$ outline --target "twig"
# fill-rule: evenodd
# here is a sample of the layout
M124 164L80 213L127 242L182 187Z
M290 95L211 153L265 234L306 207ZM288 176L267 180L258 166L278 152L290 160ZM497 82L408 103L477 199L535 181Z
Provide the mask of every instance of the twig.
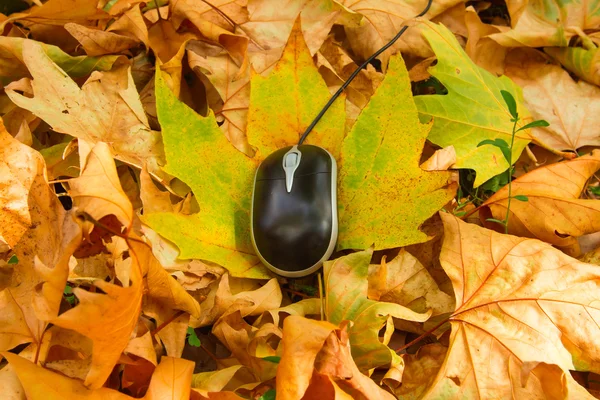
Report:
M158 326L152 331L151 332L151 336L153 337L156 335L169 324L179 317L185 313L185 312L180 310L171 317Z

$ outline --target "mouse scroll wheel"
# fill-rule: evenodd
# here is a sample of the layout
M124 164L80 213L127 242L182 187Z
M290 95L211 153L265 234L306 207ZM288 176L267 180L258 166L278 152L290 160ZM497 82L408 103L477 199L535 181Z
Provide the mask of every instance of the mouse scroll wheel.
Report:
M285 167L294 167L296 166L298 162L298 158L299 158L297 153L290 153L286 155L285 162Z

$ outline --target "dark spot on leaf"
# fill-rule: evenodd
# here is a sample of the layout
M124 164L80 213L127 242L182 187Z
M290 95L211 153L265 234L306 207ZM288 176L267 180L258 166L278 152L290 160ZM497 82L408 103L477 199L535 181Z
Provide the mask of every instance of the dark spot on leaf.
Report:
M459 74L461 73L461 70L458 68L456 68L456 73Z
M65 110L62 111L63 114L69 114L69 111L65 109Z

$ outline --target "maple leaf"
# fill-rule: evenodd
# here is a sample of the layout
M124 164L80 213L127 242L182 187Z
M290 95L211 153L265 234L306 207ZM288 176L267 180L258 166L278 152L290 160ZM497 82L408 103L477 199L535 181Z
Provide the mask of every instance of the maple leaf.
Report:
M0 236L13 250L18 262L7 287L0 291L0 304L3 310L0 327L0 349L7 350L26 342L33 341L39 344L49 320L58 314L60 304L68 273L68 259L75 250L81 239L81 231L70 212L65 211L44 176L44 162L40 153L10 137L0 119L0 168L2 172L0 182L0 202L2 209L0 216Z
M525 2L518 0L507 1L510 18L513 29L507 32L494 34L489 36L505 47L518 47L527 46L532 47L555 46L567 46L570 38L576 35L577 30L594 29L600 25L600 3L593 1L589 2L577 0L567 2L557 1L548 2L538 1L531 1Z
M165 170L190 185L201 207L201 212L190 216L171 213L155 213L144 215L143 221L160 234L178 245L181 259L194 258L209 260L224 266L235 276L261 278L267 278L271 276L253 253L249 235L250 223L249 217L251 188L256 162L231 146L218 127L212 112L205 118L201 117L184 104L178 101L166 85L161 75L157 74L156 82L157 106L162 132L167 162ZM221 186L219 192L214 192L215 185ZM225 170L223 160L228 160Z
M410 90L410 83L404 62L399 56L390 60L388 73L342 144L339 183L339 228L338 249L363 249L374 244L376 249L391 248L426 241L428 237L418 230L419 225L438 210L454 196L456 184L449 184L450 172L427 172L418 167L421 153L430 126L420 124ZM380 207L374 207L374 202L378 203Z
M24 25L28 25L37 23L42 24L63 26L67 21L73 22L77 20L86 21L92 21L102 19L108 19L109 15L97 7L99 1L95 0L50 0L38 7L32 7L28 12L12 14L9 19L3 22L3 24L17 20Z
M328 90L312 60L302 34L299 23L296 23L280 60L266 78L256 74L252 76L247 131L248 142L257 148L257 158L263 159L277 149L287 146L297 144L302 134L329 99L330 95ZM314 129L306 141L307 144L317 144L326 149L337 159L344 133L345 117L343 101L334 103Z
M346 6L351 10L364 15L365 21L358 26L347 26L345 29L353 51L362 59L366 59L382 47L396 35L403 24L421 12L427 4L426 0L413 1L395 0L340 0L340 4ZM415 53L424 57L428 56L426 48L420 39L418 32L413 32L409 30L391 49L378 57L383 65L387 65L388 59L394 51L398 49ZM425 18L432 18L459 3L458 0L433 1Z
M139 41L134 39L114 33L97 29L93 29L74 23L67 23L64 26L67 31L80 42L87 54L91 56L98 56L108 54L120 53L136 45Z
M558 66L548 64L540 57L536 59L531 53L512 53L507 59L505 74L522 88L525 104L535 119L543 119L550 123L550 127L538 127L531 130L532 135L552 147L561 150L575 150L584 146L600 146L600 137L595 133L595 128L600 121L600 88L581 81L576 83L567 72Z
M134 398L112 389L104 388L88 389L80 381L66 377L37 365L15 354L6 352L2 354L14 368L18 377L22 384L28 399L35 400L62 400L66 398L83 398L91 400L130 400ZM158 400L166 398L177 400L189 399L190 393L190 386L194 365L191 361L169 357L163 357L160 363L154 372L147 392L143 399L148 400Z
M33 42L41 46L45 54L65 72L70 76L74 78L79 78L89 75L93 70L102 71L109 71L120 56L87 57L89 56L72 56L66 53L56 46L21 38L0 36L0 47L3 51L0 60L0 82L5 85L20 78L28 76L28 70L24 62L23 49L25 43Z
M276 381L278 398L284 399L313 398L331 398L332 392L336 393L333 398L356 398L393 399L392 395L382 389L370 379L359 371L350 354L350 344L348 340L347 324L339 328L327 321L316 321L297 316L289 316L284 322L282 345L283 349ZM346 396L348 391L352 396Z
M375 301L367 298L368 288L368 269L373 249L369 249L342 257L335 260L325 262L324 269L325 288L327 295L325 309L328 321L337 325L345 320L353 321L353 325L348 329L353 357L359 369L366 371L373 368L389 364L396 365L402 362L399 356L387 346L388 338L382 343L379 338L379 332L385 325L386 331L391 328L391 317L412 321L423 322L429 318L431 311L420 313L415 312L406 307L399 304Z
M116 158L139 167L147 163L149 170L159 177L166 177L158 167L163 157L159 133L151 131L128 68L124 66L108 72L94 72L81 89L47 56L40 45L34 42L24 42L23 47L23 59L33 77L31 83L35 97L29 98L17 93L10 85L6 88L7 94L15 104L30 111L51 125L56 131L80 138L93 143L100 141L110 143Z
M540 167L512 181L512 196L526 196L528 200L511 202L509 217L509 232L520 236L536 238L552 244L565 247L575 244L579 236L600 230L600 200L579 199L588 179L600 168L600 151L596 150L591 154L571 160ZM480 216L486 226L496 229L498 225L484 220L492 217L502 219L506 216L508 197L508 188L506 185L483 203Z
M544 48L544 51L560 62L566 69L586 81L596 85L600 85L600 53L593 43L586 42L587 48L572 47L562 48Z
M462 221L449 214L441 213L445 234L440 260L453 285L457 307L450 319L452 330L447 356L433 383L423 397L434 399L443 396L447 398L509 398L513 395L522 398L545 397L545 393L568 393L576 398L593 398L586 391L574 382L568 371L572 369L597 371L600 348L588 339L599 332L599 274L596 267L582 263L539 241L500 234Z
M452 167L474 169L477 173L474 184L475 188L494 176L503 172L508 168L508 164L499 148L490 145L478 146L483 140L501 138L510 143L512 131L511 115L501 95L501 89L510 92L517 101L518 112L521 119L516 128L526 125L530 118L529 113L524 107L521 89L507 77L498 78L473 63L464 51L452 33L442 25L425 22L426 26L423 33L438 57L438 63L428 70L449 90L447 95L416 96L414 99L422 120L429 121L433 116L433 126L427 139L441 147L453 145L456 151L457 161ZM512 160L517 160L523 149L532 139L527 129L516 134L512 150Z

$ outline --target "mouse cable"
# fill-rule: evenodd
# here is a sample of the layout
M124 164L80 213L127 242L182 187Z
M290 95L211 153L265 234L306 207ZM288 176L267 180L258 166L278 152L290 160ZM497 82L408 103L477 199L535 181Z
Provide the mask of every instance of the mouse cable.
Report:
M374 59L395 43L409 27L405 25L389 42L372 55L357 68L330 99L315 118L305 131L299 140L298 145L302 144L308 135L317 124L335 100L339 97L352 81L359 73L363 69ZM429 10L432 4L433 0L428 0L426 7L417 15L413 19L424 16Z

